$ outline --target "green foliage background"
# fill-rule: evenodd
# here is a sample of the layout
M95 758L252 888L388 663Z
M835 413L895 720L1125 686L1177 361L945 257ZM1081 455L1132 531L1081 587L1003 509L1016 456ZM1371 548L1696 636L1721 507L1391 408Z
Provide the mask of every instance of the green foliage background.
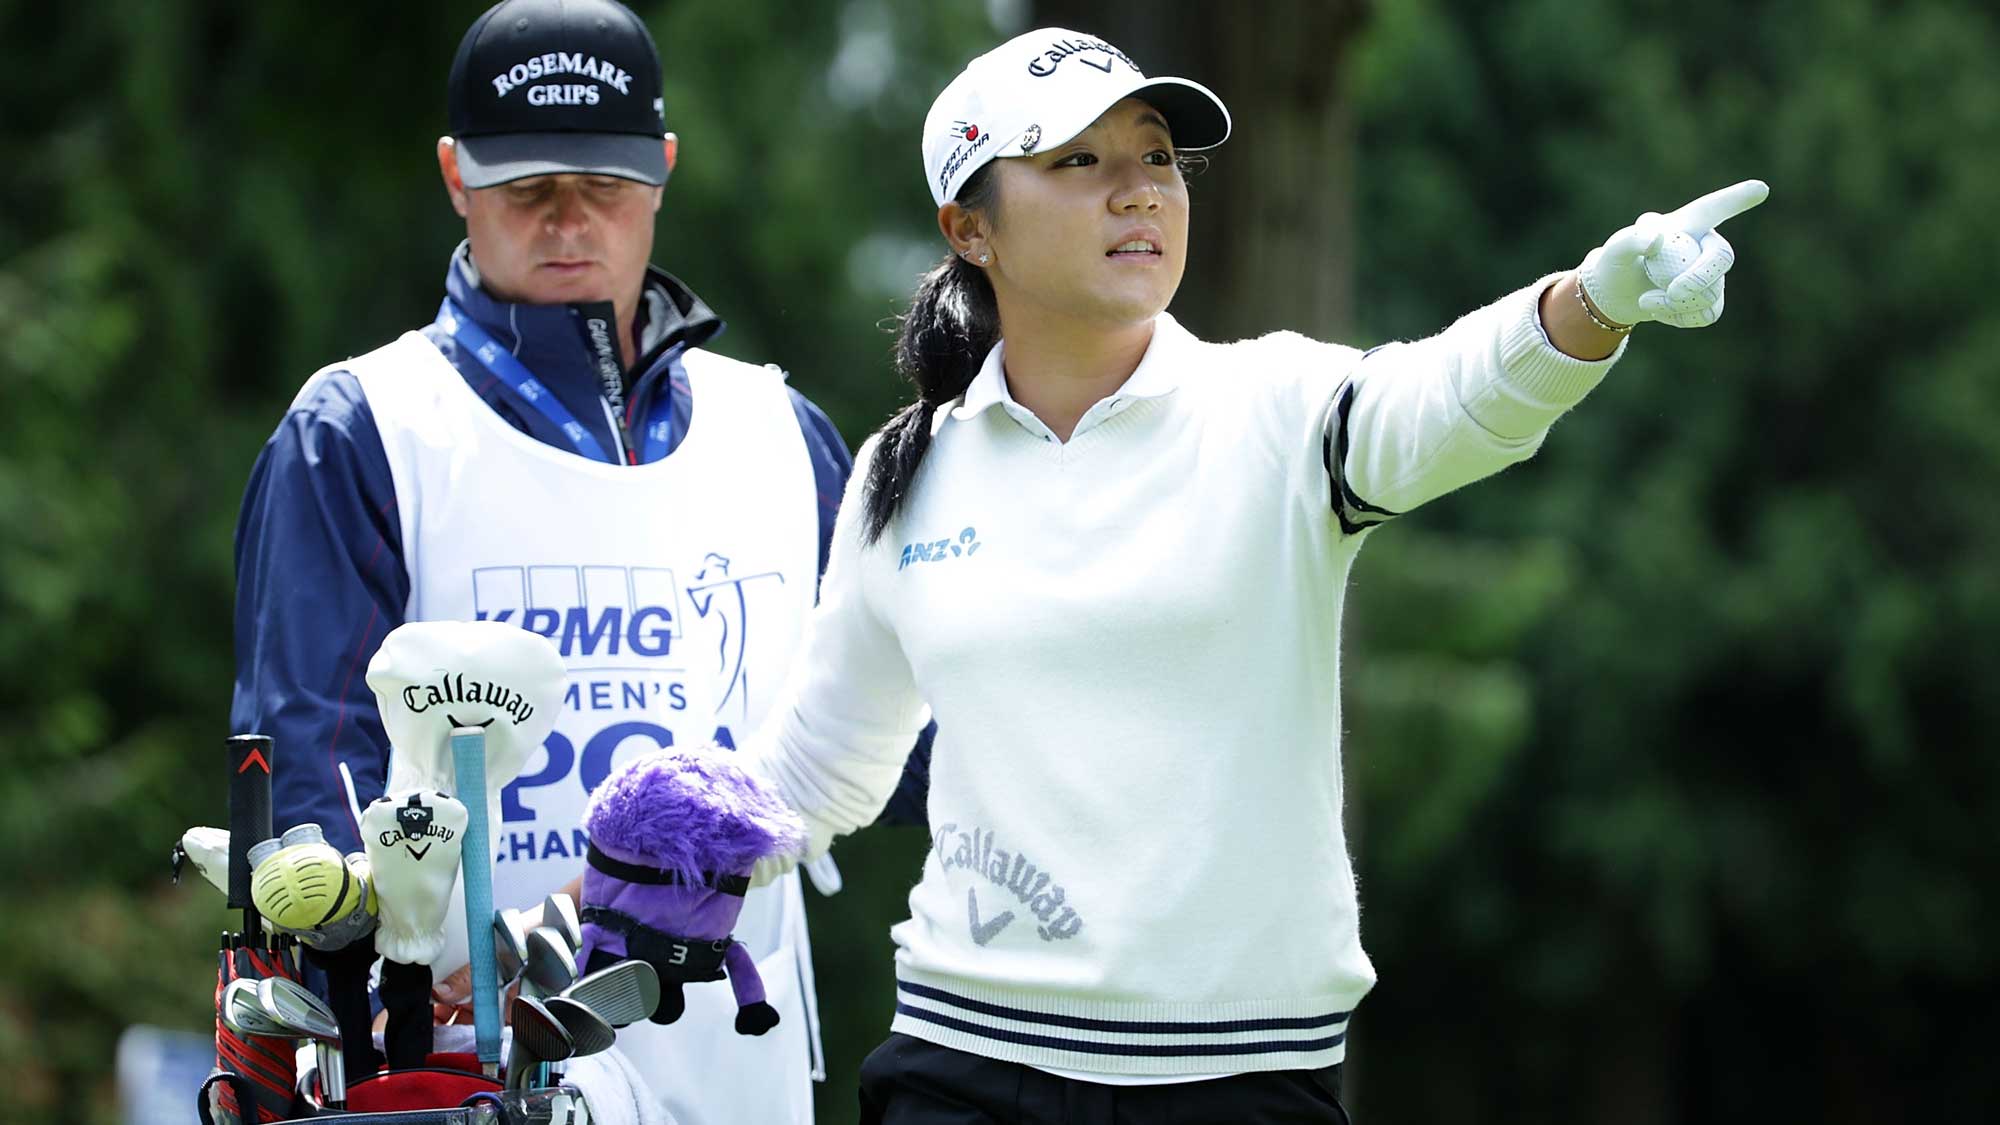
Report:
M1982 1064L1994 1045L1996 721L2000 721L2000 316L1987 303L2000 273L2000 25L1975 3L1378 0L1347 51L1337 85L1355 137L1354 239L1354 343L1416 335L1580 255L1632 215L1750 175L1772 182L1773 200L1728 228L1741 253L1722 325L1702 334L1643 329L1613 377L1524 465L1377 533L1357 571L1348 627L1350 817L1380 988L1356 1018L1348 1080L1362 1121L1884 1120L1981 1117L2000 1092ZM188 824L222 822L234 509L255 451L306 374L417 323L432 306L458 226L434 178L445 63L479 4L307 6L113 0L72 7L0 3L0 742L9 763L0 812L13 853L0 920L0 1121L115 1121L111 1049L126 1024L203 1027L211 943L228 916L207 887L166 885L167 849ZM685 2L641 5L667 58L669 123L684 139L655 254L730 320L722 351L785 364L855 444L898 400L880 328L936 247L915 142L928 99L970 54L1036 16L1033 4ZM812 903L831 1069L822 1120L851 1120L853 1069L888 1023L888 937L924 843L916 831L878 830L841 845L848 892ZM1194 191L1222 192L1275 133L1246 118ZM1182 298L1195 315L1233 282L1195 260ZM1258 82L1254 61L1208 80L1228 99ZM1241 9L1281 37L1295 3ZM1109 3L1100 33L1161 35L1134 27Z
M1554 1117L1596 1120L1887 1120L1957 1117L1997 1092L1983 1065L1994 982L1997 679L2000 675L2000 319L1976 297L1997 280L2000 85L1984 61L2000 42L1991 8L1947 4L1579 5L1384 3L1356 58L1362 226L1362 316L1370 333L1411 334L1590 243L1637 203L1663 210L1701 191L1753 175L1773 184L1773 201L1731 225L1741 256L1719 331L1643 333L1605 387L1557 429L1536 462L1449 499L1370 547L1356 577L1353 771L1363 779L1364 934L1384 965L1382 997L1427 1051L1484 1055L1479 1083L1396 1083L1387 1116L1410 1120ZM1381 1052L1369 1009L1356 1063Z

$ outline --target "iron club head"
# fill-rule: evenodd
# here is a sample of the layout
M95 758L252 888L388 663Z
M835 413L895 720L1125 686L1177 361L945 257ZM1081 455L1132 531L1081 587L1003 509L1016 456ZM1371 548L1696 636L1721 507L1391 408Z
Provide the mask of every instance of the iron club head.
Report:
M532 989L534 995L544 997L557 994L574 982L577 974L574 950L554 928L538 926L528 933L525 964L522 972L524 993Z
M575 901L568 894L556 893L547 897L542 906L541 925L555 929L562 935L572 951L581 947L580 919Z
M227 1026L243 1035L294 1038L298 1037L290 1027L266 1014L258 995L258 981L248 978L238 978L226 985L218 1003L218 1014Z
M323 1103L332 1109L345 1106L345 1065L341 1050L342 1040L335 1015L320 998L295 981L272 977L257 982L257 995L260 1007L272 1019L291 1028L294 1036L313 1040Z
M660 1001L660 985L657 972L649 962L625 959L584 976L562 991L562 995L578 1000L598 1013L616 1029L650 1017Z
M509 1022L513 1033L507 1068L507 1088L511 1090L528 1089L531 1076L538 1063L561 1061L574 1052L567 1028L542 1002L531 997L516 995L509 1008Z
M527 958L527 928L521 912L502 909L494 912L492 927L498 980L504 987L522 972Z
M609 1048L616 1042L616 1031L601 1014L571 997L558 995L550 997L543 1001L545 1007L563 1024L571 1039L573 1056L591 1055Z
M279 1021L296 1028L298 1036L338 1044L340 1040L337 1022L332 1012L320 998L296 982L285 978L270 977L260 980L257 984L259 1002L267 1014Z

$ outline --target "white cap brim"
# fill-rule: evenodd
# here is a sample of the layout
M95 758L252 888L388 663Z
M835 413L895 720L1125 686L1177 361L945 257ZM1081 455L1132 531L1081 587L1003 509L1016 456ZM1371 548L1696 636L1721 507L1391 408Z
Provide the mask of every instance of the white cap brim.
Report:
M1114 105L1127 98L1136 98L1154 107L1167 122L1176 151L1197 151L1213 148L1223 143L1230 134L1232 121L1226 107L1211 90L1197 82L1176 77L1140 78L1130 89L1104 100L1100 98L1078 103L1074 125L1045 126L1040 142L1028 151L1021 151L1018 137L1013 145L1002 146L999 156L1017 156L1067 143L1085 130ZM1104 101L1090 110L1094 101Z

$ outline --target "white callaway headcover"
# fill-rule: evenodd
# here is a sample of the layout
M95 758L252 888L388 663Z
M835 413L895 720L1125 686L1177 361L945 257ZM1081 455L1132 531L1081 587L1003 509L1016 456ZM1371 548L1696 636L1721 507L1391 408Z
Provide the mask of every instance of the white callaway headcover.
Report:
M390 632L372 659L365 678L375 694L392 748L384 791L395 794L415 789L450 793L471 801L470 795L458 794L449 741L454 726L484 727L488 799L515 778L555 724L562 701L567 672L555 644L540 635L500 622L425 621L407 623Z

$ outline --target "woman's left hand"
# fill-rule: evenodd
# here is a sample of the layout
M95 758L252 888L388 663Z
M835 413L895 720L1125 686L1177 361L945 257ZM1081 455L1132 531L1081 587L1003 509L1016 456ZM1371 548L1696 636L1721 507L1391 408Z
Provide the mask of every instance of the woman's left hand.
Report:
M1606 319L1621 327L1649 320L1682 328L1704 327L1718 320L1724 308L1724 276L1735 260L1732 246L1715 229L1721 222L1763 203L1770 190L1761 180L1747 180L1702 196L1667 214L1647 212L1588 254L1577 273L1577 282L1591 306Z

